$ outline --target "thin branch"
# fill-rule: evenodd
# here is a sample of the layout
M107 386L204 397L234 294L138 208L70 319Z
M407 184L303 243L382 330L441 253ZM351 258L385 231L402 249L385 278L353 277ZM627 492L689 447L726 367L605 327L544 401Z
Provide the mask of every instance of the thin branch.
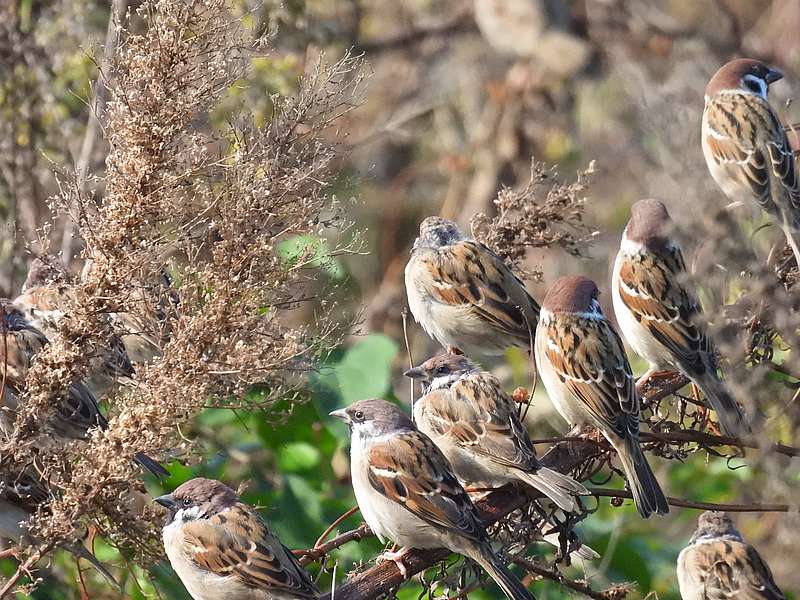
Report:
M30 568L44 556L48 553L52 546L53 545L49 544L38 550L37 550L26 559L24 563L20 565L14 573L0 590L0 600L4 598L15 589L19 581L22 577L30 572Z
M343 533L335 537L326 543L307 550L296 553L300 555L299 561L302 565L306 565L310 563L318 560L329 553L333 550L351 541L359 541L365 538L374 536L366 524L363 524L357 528Z
M563 586L596 600L607 600L624 598L633 587L628 584L621 584L613 586L607 590L603 591L597 591L593 589L587 584L581 581L576 581L565 578L561 573L544 568L529 560L521 557L515 557L512 561L527 571L539 576L553 581Z
M777 443L770 444L766 446L760 446L754 442L731 436L719 436L698 431L686 430L666 433L648 432L641 432L641 439L647 441L658 441L668 443L686 443L695 442L704 446L736 446L741 448L766 449L791 457L800 456L800 448Z
M667 497L667 501L671 506L704 510L732 512L788 512L791 507L787 504L724 504L694 501L672 497ZM592 487L590 490L592 494L598 497L604 497L624 499L632 499L632 494L626 490L620 490L608 488Z

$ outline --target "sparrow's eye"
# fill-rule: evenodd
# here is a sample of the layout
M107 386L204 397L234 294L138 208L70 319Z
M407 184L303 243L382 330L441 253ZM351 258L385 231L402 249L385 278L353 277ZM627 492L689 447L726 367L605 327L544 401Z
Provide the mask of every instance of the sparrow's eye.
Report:
M192 503L191 499L187 497L183 501L183 505L186 507L190 506Z
M359 410L354 413L353 417L355 421L363 421L365 416L363 412Z

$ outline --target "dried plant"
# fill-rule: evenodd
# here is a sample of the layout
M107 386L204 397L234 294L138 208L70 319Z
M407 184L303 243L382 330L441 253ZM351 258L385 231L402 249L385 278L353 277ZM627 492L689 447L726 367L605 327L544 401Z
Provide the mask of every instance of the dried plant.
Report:
M575 256L581 256L595 233L583 220L589 181L596 168L593 161L585 170L579 171L574 182L566 183L559 180L557 172L540 162L532 161L530 181L521 189L503 188L493 202L498 215L491 220L483 212L472 217L471 226L475 237L486 244L515 268L519 269L528 249L559 247ZM541 273L529 274L541 279Z
M72 288L67 313L58 323L58 336L37 356L22 395L14 435L0 446L2 478L10 482L19 471L34 468L48 484L53 496L30 523L31 537L53 544L81 534L81 524L92 523L110 540L133 551L139 560L159 554L153 509L141 509L142 484L130 457L141 450L165 460L188 453L177 429L208 405L270 409L274 419L305 399L303 375L349 328L351 320L326 299L315 301L316 323L300 326L293 324L292 311L310 300L307 283L320 246L303 247L292 263L279 251L282 243L312 235L333 238L333 255L351 248L336 241L349 224L327 186L332 176L331 162L341 150L326 139L326 129L360 102L361 60L348 55L330 66L320 60L308 68L293 96L271 96L272 114L262 127L242 109L225 131L214 129L209 116L228 88L245 76L252 57L265 51L267 40L253 35L228 9L225 0L147 0L130 16L132 32L123 39L107 77L109 96L104 130L109 146L102 199L83 192L72 178L61 177L61 193L53 202L54 210L72 210L83 242L87 268ZM123 326L133 321L159 348L159 357L150 364L138 364L135 385L114 395L109 429L94 431L89 440L44 445L52 432L47 422L70 383L85 377L90 357L114 335L127 333ZM161 285L165 272L175 285Z

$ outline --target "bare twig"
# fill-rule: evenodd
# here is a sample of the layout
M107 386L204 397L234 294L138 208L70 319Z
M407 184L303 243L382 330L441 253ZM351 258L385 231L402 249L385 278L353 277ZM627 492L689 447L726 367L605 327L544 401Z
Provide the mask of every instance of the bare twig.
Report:
M630 584L624 584L616 585L609 589L604 591L598 591L593 589L587 584L581 581L575 581L565 578L562 574L557 571L550 570L538 565L530 560L520 557L515 557L512 561L527 571L541 577L552 580L563 586L578 592L588 597L599 600L623 599L632 588Z
M706 510L732 512L789 512L790 506L786 504L725 504L694 501L672 497L668 497L667 501L672 506L702 510ZM594 496L624 499L632 499L632 494L626 490L620 490L608 488L592 487L590 490Z
M47 545L32 553L17 569L0 590L0 600L8 596L16 587L20 579L29 572L32 566L45 555L47 554L52 547L52 545Z

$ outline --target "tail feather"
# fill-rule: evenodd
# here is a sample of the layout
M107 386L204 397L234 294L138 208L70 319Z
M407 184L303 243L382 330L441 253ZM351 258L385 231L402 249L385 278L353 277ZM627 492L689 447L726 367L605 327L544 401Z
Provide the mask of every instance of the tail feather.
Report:
M742 410L731 395L723 381L715 377L708 377L703 381L697 382L717 415L722 432L728 436L747 435L752 434L752 430Z
M598 553L588 545L582 543L577 549L570 552L570 557L573 558L578 557L587 560L595 560L601 557L599 553ZM558 549L560 548L560 541L558 532L542 535L543 540Z
M590 494L589 490L580 483L568 476L553 470L541 466L536 472L522 472L522 477L526 483L544 494L563 510L569 512L577 511L578 507L574 496L586 495Z
M481 551L477 549L468 556L481 565L497 584L501 589L507 598L511 600L535 600L533 594L524 586L522 582L505 567L494 554L487 543L485 548Z
M76 556L87 560L107 581L111 585L117 590L121 590L121 586L112 575L99 560L80 543L74 543L65 547Z
M661 488L652 471L641 449L638 439L629 437L621 444L614 444L621 461L624 470L638 511L643 518L647 518L652 514L668 514L669 506Z
M159 463L145 454L140 452L134 456L134 460L141 466L149 471L154 475L160 479L168 478L171 474L168 470Z

